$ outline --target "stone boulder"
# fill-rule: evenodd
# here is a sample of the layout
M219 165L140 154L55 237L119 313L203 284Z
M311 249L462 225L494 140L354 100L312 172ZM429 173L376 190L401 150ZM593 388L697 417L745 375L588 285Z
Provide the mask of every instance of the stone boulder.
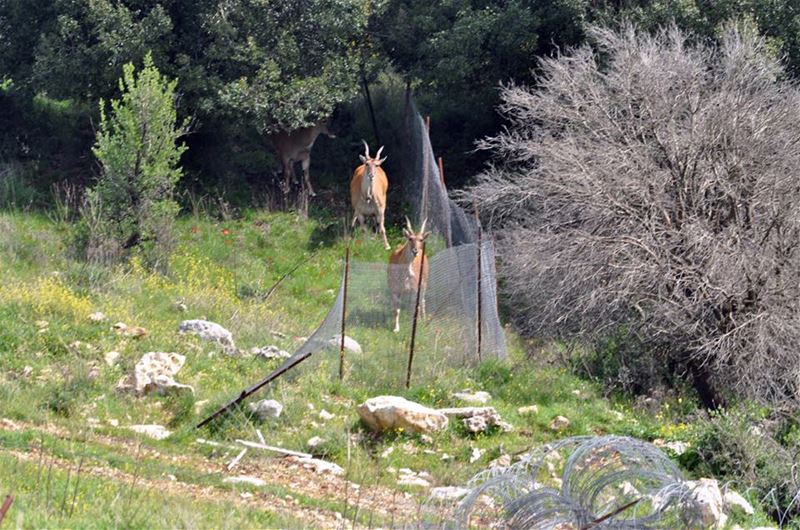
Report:
M362 348L360 344L349 336L345 335L344 348L349 351L358 354L362 354ZM335 335L327 341L330 347L337 349L337 350L341 348L341 334Z
M479 391L473 392L466 390L454 393L450 396L466 403L479 404L484 404L491 400L491 395L487 392L483 391Z
M292 456L288 458L288 459L299 464L305 468L315 471L318 474L323 474L327 473L338 476L341 476L345 474L345 470L340 466L334 463L315 458Z
M424 406L397 396L379 396L370 399L358 406L358 413L363 422L372 430L376 432L382 432L390 430L401 429L422 434L428 434L446 429L449 422L448 417L439 411Z
M235 346L231 332L220 325L216 323L204 320L185 320L180 323L179 328L179 332L184 333L191 333L196 335L203 340L215 342L222 346L226 353L232 355L236 355L238 351Z
M173 433L160 425L154 424L147 424L143 425L135 425L129 426L130 430L157 440L163 440L170 436Z
M502 419L494 407L460 407L456 408L446 408L437 410L450 418L456 418L460 419L469 432L474 434L484 432L496 427L500 429L504 432L510 432L514 428Z
M138 395L143 395L155 392L161 393L186 391L194 393L194 389L188 385L177 383L173 378L185 363L185 357L176 353L154 352L148 352L135 365L134 372L121 380L117 386L117 391L131 391Z
M692 497L699 507L703 525L713 528L718 529L724 528L727 521L727 516L724 512L724 502L722 493L716 480L706 478L702 478L696 481L690 481L686 484L692 489Z
M282 412L283 406L281 403L275 400L263 399L257 402L248 404L250 411L256 415L260 420L264 421L271 418L278 418Z
M249 350L249 353L257 358L269 360L272 359L285 359L291 357L290 353L284 350L280 350L277 346L270 345L265 347L254 347Z
M444 503L455 502L460 500L471 492L470 489L459 487L447 486L449 487L438 487L431 489L429 497L431 500L440 503Z

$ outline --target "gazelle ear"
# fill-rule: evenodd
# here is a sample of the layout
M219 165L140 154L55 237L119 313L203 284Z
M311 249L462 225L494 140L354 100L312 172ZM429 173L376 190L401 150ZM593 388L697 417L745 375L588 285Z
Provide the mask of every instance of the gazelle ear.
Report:
M359 155L359 157L362 162L362 163L366 163L367 160L365 156L363 155Z
M408 229L404 228L403 229L403 234L406 238L410 237L411 234Z
M425 240L431 233L430 231L423 233L422 239Z
M376 166L380 166L381 164L385 162L385 161L388 157L388 156L386 157L381 158L383 159L378 159L376 163Z

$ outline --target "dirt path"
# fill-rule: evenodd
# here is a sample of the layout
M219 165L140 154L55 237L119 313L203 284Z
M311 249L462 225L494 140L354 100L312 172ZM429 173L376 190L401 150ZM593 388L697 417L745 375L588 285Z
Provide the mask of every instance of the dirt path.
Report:
M203 474L222 477L244 475L263 479L267 484L281 486L293 494L324 502L329 506L335 502L349 519L356 513L368 518L371 513L378 520L399 522L413 518L418 509L418 500L409 494L376 485L358 485L342 477L327 473L319 474L290 459L269 457L251 449L238 465L231 471L227 471L227 464L231 457L223 455L208 458L196 453L173 454L160 452L129 438L111 436L89 432L78 435L56 425L36 425L0 418L0 430L42 432L65 440L86 441L132 458L140 458L188 468ZM139 486L201 501L227 501L239 506L261 508L292 517L313 528L343 528L348 525L340 512L325 508L304 506L290 495L283 497L249 488L250 495L221 487L203 486L166 477L162 479L138 476L135 481ZM85 462L83 468L89 474L131 484L133 475L94 460ZM26 451L0 449L23 461L38 460L41 449L33 447ZM46 447L43 457L62 470L75 469L77 463L48 454Z

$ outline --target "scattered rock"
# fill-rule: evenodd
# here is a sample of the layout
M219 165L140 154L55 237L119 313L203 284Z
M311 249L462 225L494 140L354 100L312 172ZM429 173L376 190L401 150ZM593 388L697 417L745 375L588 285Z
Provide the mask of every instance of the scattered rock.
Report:
M427 477L431 476L426 473L416 473L411 470L406 468L398 469L399 477L396 483L401 486L414 486L426 488L430 487L431 485Z
M290 353L284 350L280 350L277 346L271 345L264 347L254 347L249 350L249 353L257 358L266 359L285 359L291 357Z
M147 335L148 331L144 328L139 326L129 326L122 322L118 322L113 325L111 329L116 332L125 336L135 338L140 338Z
M719 529L723 528L727 520L727 516L723 510L724 505L723 501L723 497L717 481L713 479L702 478L696 481L690 481L686 484L692 489L692 496L698 505L700 509L701 518L704 525Z
M264 421L270 418L278 418L282 412L283 406L282 404L275 400L263 399L257 402L248 404L250 411L256 415L260 420Z
M101 312L97 311L92 313L88 316L89 320L93 322L98 323L105 321L107 317Z
M200 414L205 406L211 401L207 399L203 399L205 400L200 400L195 402L194 404L194 408L195 414Z
M503 469L508 468L511 464L511 456L507 454L504 454L493 460L489 462L488 467L491 469Z
M429 445L433 444L434 442L433 438L428 435L424 434L420 436L420 439L421 443Z
M234 355L238 353L235 347L234 341L231 332L220 325L216 323L205 320L185 320L180 323L179 328L179 332L184 333L193 333L203 340L219 343L229 355Z
M394 446L391 446L382 451L380 457L384 459L391 455L394 452L395 448Z
M567 429L571 424L570 420L564 416L558 415L553 419L549 425L549 429L556 431L561 431Z
M300 457L292 456L290 459L308 469L312 469L319 474L330 473L339 476L344 475L345 472L343 468L334 463L315 458Z
M118 427L119 425L119 420L118 420L114 418L109 418L107 421L108 424L113 427Z
M173 307L178 311L183 312L187 311L188 307L187 306L184 302L179 300L175 302Z
M144 425L134 425L127 427L131 430L157 440L163 440L170 436L173 433L161 425L153 424L148 424Z
M441 503L454 502L460 500L471 492L471 490L466 488L449 486L447 487L438 487L431 489L429 497L432 500Z
M370 399L358 406L358 413L363 422L372 430L378 432L396 429L402 429L423 434L428 434L446 429L449 422L447 416L438 411L397 396L379 396Z
M44 320L36 320L35 324L40 330L48 328L49 324L49 322Z
M246 484L258 487L264 487L267 483L263 480L259 478L250 476L240 475L241 476L229 477L223 479L223 483L234 484Z
M733 490L726 488L723 494L723 501L728 511L732 512L735 507L743 511L746 515L750 516L754 515L754 510L751 504L743 497L740 494Z
M462 408L451 408L439 409L437 410L448 417L461 418L463 423L469 432L474 434L488 431L494 427L498 427L504 432L510 432L514 428L509 424L504 422L494 407L466 407Z
M480 459L484 453L485 452L478 448L472 448L470 458L468 462L473 463Z
M319 418L324 421L328 421L334 418L336 416L335 415L322 408L319 413Z
M533 415L538 414L538 406L536 405L530 405L528 406L518 407L517 411L519 415Z
M688 449L689 445L687 443L680 441L670 441L665 444L665 447L673 451L677 455L681 455L685 453Z
M148 352L137 362L133 373L123 378L117 386L117 391L134 391L138 396L154 392L185 391L195 392L191 386L178 383L172 378L185 363L185 357L176 353Z
M106 363L109 367L114 367L117 363L121 355L119 351L110 351L104 354L104 359Z
M349 336L345 335L344 346L345 349L353 353L360 354L362 353L362 348L360 344ZM328 344L332 347L339 349L341 346L341 334L337 334L328 340Z
M33 367L29 365L25 365L21 373L21 378L26 379L30 378L32 376L33 372Z
M326 440L318 436L314 436L307 441L306 444L309 449L310 450L314 450L321 446L321 445L325 443Z
M100 373L99 369L97 367L93 367L88 371L87 376L87 378L91 381L95 380L99 377Z
M460 392L455 393L450 397L469 403L484 404L491 400L491 396L488 392L482 391L472 392L468 390L465 390Z

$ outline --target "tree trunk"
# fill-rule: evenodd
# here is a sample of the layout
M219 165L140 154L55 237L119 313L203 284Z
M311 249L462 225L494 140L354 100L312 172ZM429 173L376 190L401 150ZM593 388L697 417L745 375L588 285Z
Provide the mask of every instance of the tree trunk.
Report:
M706 366L701 365L697 361L691 360L688 366L692 379L693 386L704 407L709 410L715 410L725 407L725 400L719 394L713 386L711 382L711 376Z

